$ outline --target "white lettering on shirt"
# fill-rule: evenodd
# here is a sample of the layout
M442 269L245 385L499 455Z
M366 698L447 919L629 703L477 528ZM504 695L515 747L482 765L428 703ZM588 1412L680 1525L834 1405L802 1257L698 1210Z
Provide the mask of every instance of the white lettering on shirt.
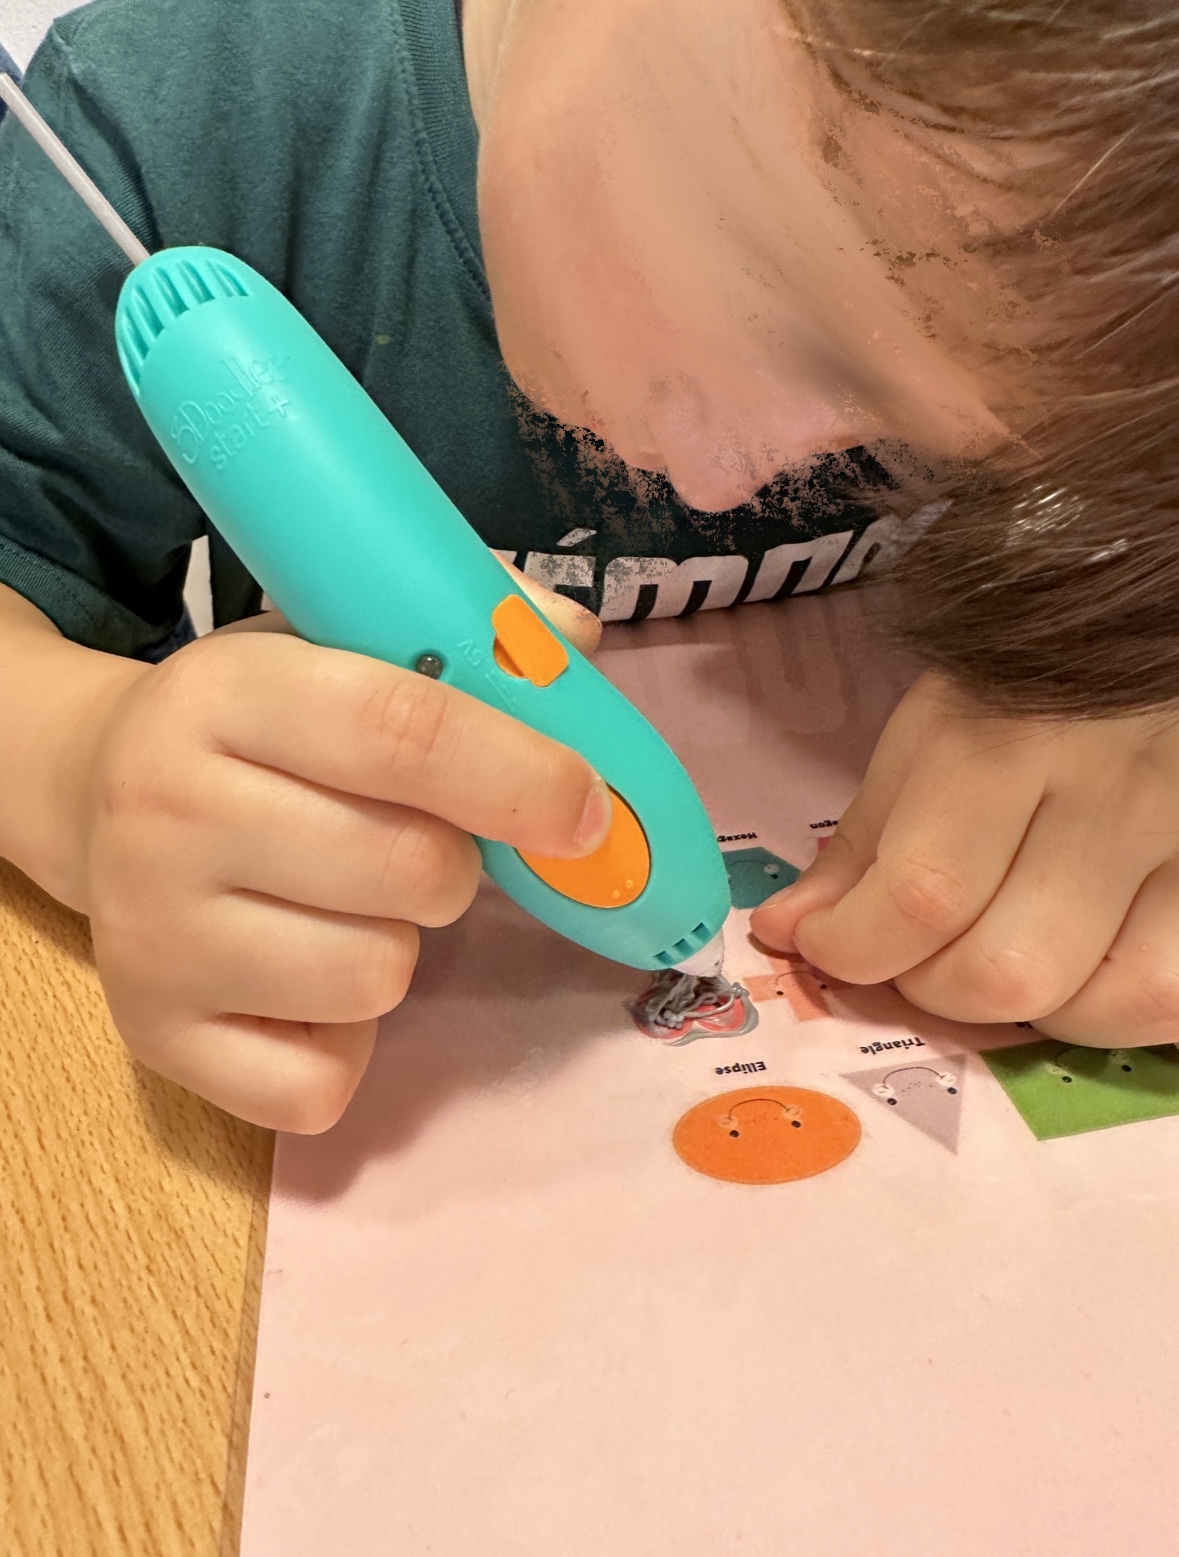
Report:
M794 564L805 561L809 564L792 592L796 594L818 590L826 581L854 532L844 531L820 536L808 540L783 544L766 551L753 584L746 598L747 602L771 599L783 587Z
M882 570L892 565L902 552L912 545L949 506L949 500L937 500L921 507L906 519L888 512L867 526L830 581L833 586L850 582L858 577L865 567Z
M628 620L634 616L638 607L640 590L645 585L654 585L657 591L654 605L648 614L653 617L669 617L681 614L690 601L694 583L705 582L709 585L701 608L717 608L732 605L748 574L748 561L744 556L731 555L689 558L678 564L666 557L621 557L613 559L606 567L603 585L601 618L606 621Z
M562 586L592 589L594 582L594 559L590 556L530 552L525 560L524 573L552 591L558 590Z

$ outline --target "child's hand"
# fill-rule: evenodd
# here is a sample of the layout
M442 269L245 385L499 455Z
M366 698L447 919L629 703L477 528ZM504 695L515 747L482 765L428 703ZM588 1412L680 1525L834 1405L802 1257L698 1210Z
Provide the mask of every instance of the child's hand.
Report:
M771 946L794 949L832 975L854 984L893 980L906 997L929 1012L969 1022L1032 1021L1041 1031L1072 1043L1116 1047L1179 1041L1179 722L1172 713L1078 722L995 719L941 677L927 673L903 700L883 734L864 782L829 845L798 882L754 913L754 932Z
M97 961L116 1024L132 1051L150 1066L249 1120L288 1130L318 1132L338 1119L367 1064L379 1015L403 999L416 961L419 926L445 926L471 904L481 869L473 832L553 856L582 854L597 846L609 823L608 793L582 758L447 685L355 655L314 647L260 618L252 630L229 630L201 640L132 681L103 724L83 798L80 906L91 916ZM571 603L548 596L546 607L568 635L592 646L598 623Z

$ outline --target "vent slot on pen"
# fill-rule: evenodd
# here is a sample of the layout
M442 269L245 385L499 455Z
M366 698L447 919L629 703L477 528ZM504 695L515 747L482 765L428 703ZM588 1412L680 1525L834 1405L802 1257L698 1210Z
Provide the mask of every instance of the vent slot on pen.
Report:
M712 938L712 933L706 924L700 922L693 931L670 948L657 954L653 960L663 967L674 968L704 947Z

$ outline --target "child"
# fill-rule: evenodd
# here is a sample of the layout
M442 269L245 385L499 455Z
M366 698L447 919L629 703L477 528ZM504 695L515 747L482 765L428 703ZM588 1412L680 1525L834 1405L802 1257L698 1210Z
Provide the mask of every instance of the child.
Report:
M1179 750L1171 455L1174 37L1145 5L1099 0L1000 14L965 0L466 0L460 23L444 0L101 0L58 23L31 68L28 91L149 247L199 242L234 250L288 293L362 381L489 544L517 555L564 629L592 643L591 605L612 619L764 599L850 580L898 529L876 501L912 510L900 628L932 666L889 722L862 789L815 867L757 916L759 934L853 983L891 978L921 1007L967 1021L1027 1020L1068 1042L1123 1046L1179 1038ZM136 415L109 343L121 258L10 122L0 133L0 565L0 851L91 919L99 967L119 1030L146 1062L244 1117L290 1130L319 1131L338 1118L368 1060L378 1015L405 994L422 926L449 923L471 902L479 872L472 831L551 855L592 851L608 823L604 786L579 758L435 681L303 643L257 612L257 588L211 533L215 617L227 630L178 649L187 551L205 523Z

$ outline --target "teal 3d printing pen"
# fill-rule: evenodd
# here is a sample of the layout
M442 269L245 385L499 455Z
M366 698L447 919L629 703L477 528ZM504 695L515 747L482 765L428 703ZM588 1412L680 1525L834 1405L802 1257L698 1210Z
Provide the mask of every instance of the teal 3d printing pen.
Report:
M524 909L574 942L631 967L719 973L730 887L712 824L684 768L646 718L542 618L353 376L291 303L258 273L229 253L203 246L147 251L8 76L0 76L0 94L133 263L117 304L114 338L130 391L170 461L207 516L300 635L317 644L361 653L450 683L582 754L613 791L614 819L610 835L594 856L577 860L538 858L496 841L479 840L486 872Z

